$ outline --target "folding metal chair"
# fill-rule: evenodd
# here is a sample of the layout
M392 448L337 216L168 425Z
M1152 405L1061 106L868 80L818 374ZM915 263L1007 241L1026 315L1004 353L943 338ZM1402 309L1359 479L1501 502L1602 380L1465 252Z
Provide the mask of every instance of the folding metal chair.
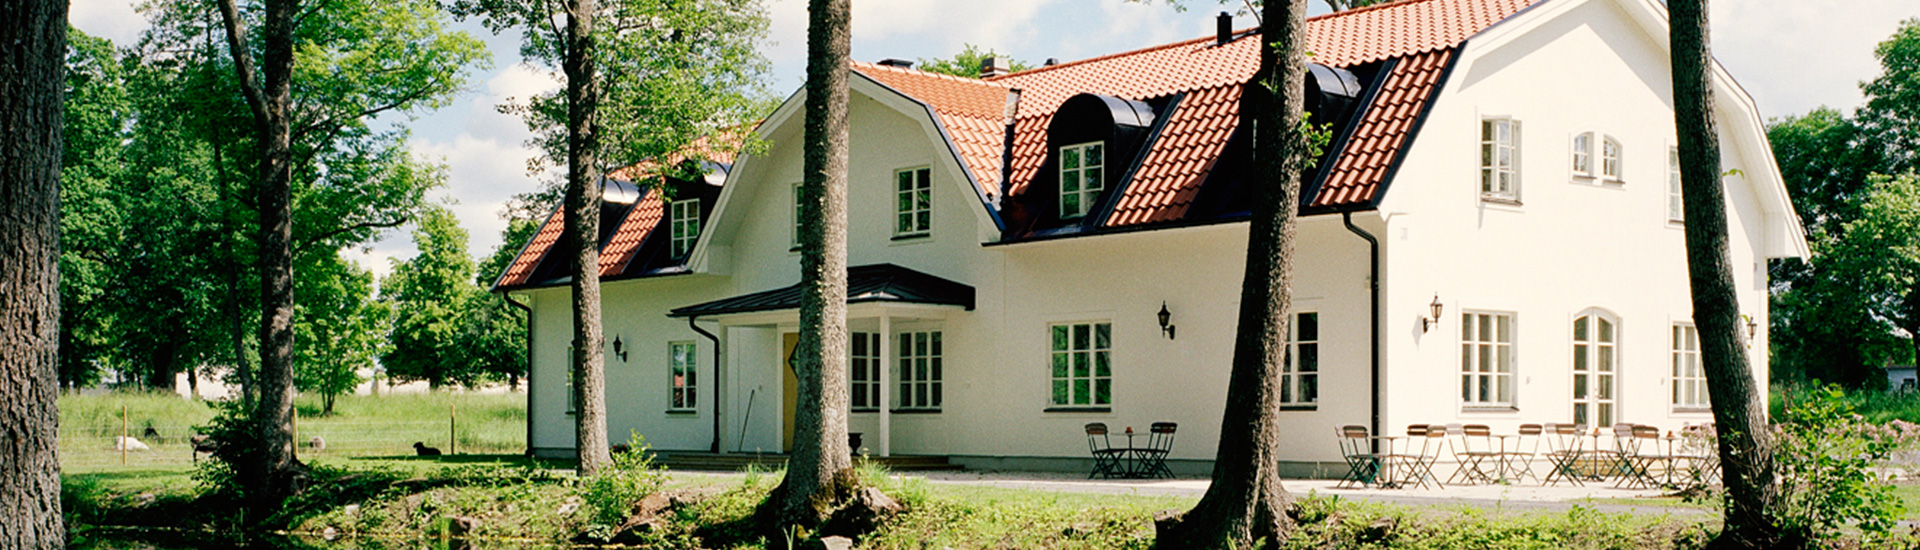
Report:
M1448 432L1443 425L1431 425L1413 424L1408 426L1406 439L1401 452L1390 456L1389 469L1405 472L1392 482L1399 487L1415 487L1434 488L1441 484L1432 472L1434 467L1446 446L1445 441Z
M1547 455L1550 469L1542 483L1555 484L1560 481L1569 481L1576 485L1584 485L1576 468L1582 456L1583 430L1578 426L1571 424L1548 424L1546 437L1549 447Z
M1155 422L1150 425L1149 446L1145 449L1137 449L1142 461L1140 473L1150 478L1172 478L1173 475L1165 462L1173 446L1177 423L1171 422Z
M1372 453L1370 446L1372 439L1368 432L1367 427L1359 425L1347 425L1336 428L1336 433L1341 452L1349 468L1348 472L1336 486L1350 488L1356 485L1362 486L1383 483L1382 477L1386 455Z
M1089 475L1089 479L1096 477L1111 478L1126 475L1121 461L1128 449L1116 449L1111 447L1107 426L1103 423L1087 423L1084 430L1087 435L1090 452L1094 459L1094 466Z
M1531 471L1532 464L1537 455L1544 430L1541 424L1526 423L1519 426L1513 450L1501 450L1501 465L1503 472L1512 472L1516 482L1530 476L1538 480L1538 476Z
M1487 459L1493 459L1497 468L1499 453L1493 449L1492 443L1491 430L1488 426L1480 424L1463 425L1460 431L1454 438L1453 454L1459 463L1459 468L1449 477L1447 484L1453 484L1458 479L1462 484L1481 483L1494 483L1494 478L1485 469Z

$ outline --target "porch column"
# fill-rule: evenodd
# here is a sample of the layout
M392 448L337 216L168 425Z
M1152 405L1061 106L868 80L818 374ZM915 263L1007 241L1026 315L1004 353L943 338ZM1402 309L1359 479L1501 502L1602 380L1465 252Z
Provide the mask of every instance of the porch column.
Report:
M893 339L890 314L883 309L881 314L879 331L881 336L878 352L880 366L879 371L879 421L877 445L878 455L882 457L890 457L890 411L891 407L890 392L891 379L890 372L894 361L891 346Z

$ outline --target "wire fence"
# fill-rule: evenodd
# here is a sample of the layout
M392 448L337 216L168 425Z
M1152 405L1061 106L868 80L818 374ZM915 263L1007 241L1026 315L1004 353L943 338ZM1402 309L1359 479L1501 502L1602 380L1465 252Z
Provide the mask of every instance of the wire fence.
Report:
M295 440L298 455L304 460L319 458L400 458L435 452L446 454L518 454L525 450L524 424L517 425L484 418L463 418L455 411L449 411L445 418L434 420L415 419L387 421L315 419L298 418L295 423ZM137 423L127 421L118 426L63 426L58 436L62 466L68 470L97 468L186 465L208 457L206 443L196 450L195 437L201 433L197 425Z

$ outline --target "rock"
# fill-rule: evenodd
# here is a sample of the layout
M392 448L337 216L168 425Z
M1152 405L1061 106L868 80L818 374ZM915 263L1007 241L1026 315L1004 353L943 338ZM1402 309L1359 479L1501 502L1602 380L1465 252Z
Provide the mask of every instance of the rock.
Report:
M475 518L464 516L450 516L448 519L448 534L457 537L464 536L474 532L480 527L480 521Z
M127 436L115 436L115 442L112 449L118 451L122 450L131 451L146 451L151 450L149 446L135 438Z
M820 533L838 536L858 537L872 532L889 519L905 510L902 505L876 488L868 487L860 490L841 508L834 511L822 527Z
M343 508L343 512L350 515L358 513L360 509L360 504L349 504Z
M849 538L840 536L829 536L820 540L823 547L827 550L852 550L853 546L853 540Z
M1397 527L1397 521L1391 517L1383 517L1376 520L1360 533L1359 541L1363 543L1370 543L1383 542L1391 538Z
M1069 539L1075 539L1087 537L1099 529L1098 524L1087 522L1078 522L1071 525L1062 531L1062 536Z
M320 534L323 539L327 541L335 541L339 539L340 533L335 527L329 526L322 530Z
M556 510L556 514L563 516L569 515L580 508L582 501L579 497L570 497Z

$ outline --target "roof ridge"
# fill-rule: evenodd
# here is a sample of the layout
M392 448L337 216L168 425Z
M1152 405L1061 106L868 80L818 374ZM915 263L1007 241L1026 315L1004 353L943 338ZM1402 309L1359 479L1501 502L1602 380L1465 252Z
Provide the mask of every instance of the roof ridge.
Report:
M1217 40L1217 36L1204 36L1196 38L1161 44L1148 46L1131 50L1049 65L977 80L985 82L994 82L1015 77L1035 74L1050 70L1145 53ZM1324 14L1307 18L1304 22L1309 23L1339 18L1398 6L1442 0L1395 0L1379 4ZM1232 31L1235 37L1248 33L1258 34L1262 27L1258 25Z
M961 83L976 84L1001 89L1008 89L1007 85L991 82L984 79L968 78L947 74L917 69L897 67L883 64L859 61L849 61L857 69L871 69L883 71L892 71L912 75L932 78Z

